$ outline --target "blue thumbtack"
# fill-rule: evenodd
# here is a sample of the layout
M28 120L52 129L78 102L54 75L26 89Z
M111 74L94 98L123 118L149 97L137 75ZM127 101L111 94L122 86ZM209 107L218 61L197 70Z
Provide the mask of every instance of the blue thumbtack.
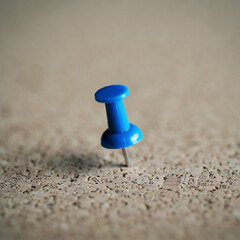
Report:
M125 108L122 100L129 95L129 91L127 87L123 85L111 85L102 88L98 90L95 94L95 100L101 103L105 103L107 117L108 123L108 128L103 134L101 138L101 144L104 148L113 149L122 149L123 155L125 160L126 166L129 166L127 147L131 146L139 142L143 137L143 135L141 131L136 125L129 123Z

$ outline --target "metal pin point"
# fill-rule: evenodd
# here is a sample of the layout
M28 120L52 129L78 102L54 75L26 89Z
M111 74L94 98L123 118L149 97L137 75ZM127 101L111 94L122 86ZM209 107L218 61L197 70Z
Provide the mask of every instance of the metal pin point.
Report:
M122 152L124 157L126 166L129 167L129 159L128 152L126 148L122 148Z
M129 166L129 160L127 150L126 148L135 144L139 142L143 137L141 130L135 125L131 123L129 123L128 119L123 102L123 99L129 95L129 91L127 87L123 85L112 85L99 89L95 94L95 100L101 103L105 103L106 110L108 123L108 128L103 134L101 138L101 144L104 148L113 149L122 149L123 155L125 160L126 166Z

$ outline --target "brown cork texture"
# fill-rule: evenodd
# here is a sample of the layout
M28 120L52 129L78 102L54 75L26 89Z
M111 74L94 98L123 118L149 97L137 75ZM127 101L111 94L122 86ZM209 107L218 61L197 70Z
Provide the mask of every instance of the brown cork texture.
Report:
M240 28L240 1L196 1L192 0L174 1L53 1L8 1L0 0L0 239L46 239L137 239L178 239L202 239L239 239L240 233ZM130 94L124 101L129 120L140 127L144 134L143 141L129 148L130 168L123 167L124 160L121 151L104 149L100 145L100 138L107 125L104 105L94 101L95 90L110 84L123 84L129 86Z

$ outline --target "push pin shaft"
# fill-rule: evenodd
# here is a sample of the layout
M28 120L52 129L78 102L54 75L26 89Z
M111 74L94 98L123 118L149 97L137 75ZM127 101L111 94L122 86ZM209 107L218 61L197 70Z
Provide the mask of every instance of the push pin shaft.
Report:
M108 128L103 134L101 138L101 144L104 148L113 149L122 149L123 155L125 160L126 166L129 166L129 160L127 150L126 148L135 144L139 142L143 137L143 135L141 131L136 125L129 123L127 115L125 110L124 105L122 100L129 95L129 91L127 87L123 85L112 85L99 89L95 94L95 100L101 103L105 103L108 123Z
M122 148L122 152L124 157L126 166L129 167L129 159L128 152L126 148Z

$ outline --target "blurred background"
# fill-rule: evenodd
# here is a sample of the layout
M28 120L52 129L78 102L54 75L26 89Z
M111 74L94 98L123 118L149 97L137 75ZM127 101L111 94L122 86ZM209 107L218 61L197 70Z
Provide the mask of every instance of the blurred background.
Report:
M153 1L142 1L1 1L0 11L0 44L1 85L0 92L1 111L7 125L10 120L13 125L20 123L30 135L35 126L43 132L60 127L67 137L72 138L71 130L79 132L87 141L90 134L96 134L93 125L98 129L106 123L103 107L94 103L93 94L99 88L108 84L126 84L133 93L126 102L130 120L143 125L146 132L156 133L148 126L177 110L178 117L184 118L184 111L190 110L190 114L202 116L215 112L219 118L228 118L229 123L239 117L239 112L231 102L237 103L239 99L240 23L240 5L238 1ZM86 144L93 144L91 138ZM146 126L142 120L145 117ZM4 125L2 130L8 130ZM100 129L96 136L103 131ZM227 108L226 112L221 110Z
M94 102L94 92L107 84L124 84L130 88L130 96L124 100L129 119L143 130L144 140L129 151L135 165L140 164L150 171L158 166L170 173L174 170L181 175L184 168L206 165L212 167L219 164L213 155L222 156L223 166L235 168L238 164L239 156L234 153L239 150L240 130L240 2L220 0L204 1L185 0L179 1L140 0L122 1L85 1L81 0L57 1L0 0L0 153L5 172L2 172L2 182L11 178L16 172L12 165L16 165L22 171L28 166L30 159L38 159L35 154L40 154L39 165L42 169L47 169L50 160L52 169L59 165L52 157L48 159L41 156L58 156L61 166L68 168L60 160L73 155L84 158L96 167L101 158L108 163L115 162L122 162L121 156L100 147L100 136L107 126L104 106ZM29 227L25 220L17 220L18 211L10 212L8 202L17 193L5 186L4 199L1 203L3 226L9 226L6 237L14 227L8 221L12 220L15 225ZM200 151L202 155L195 158L194 164L189 157ZM229 227L235 226L237 219L230 219ZM219 229L227 218L222 217L218 224ZM55 236L56 231L50 227L53 231L48 237ZM176 229L170 228L168 238ZM34 215L29 207L27 216ZM229 163L228 154L235 157ZM153 238L157 236L157 227L153 232ZM151 218L146 218L147 223L151 225ZM20 203L19 212L24 209ZM177 237L187 236L182 233ZM193 221L189 219L187 226Z

